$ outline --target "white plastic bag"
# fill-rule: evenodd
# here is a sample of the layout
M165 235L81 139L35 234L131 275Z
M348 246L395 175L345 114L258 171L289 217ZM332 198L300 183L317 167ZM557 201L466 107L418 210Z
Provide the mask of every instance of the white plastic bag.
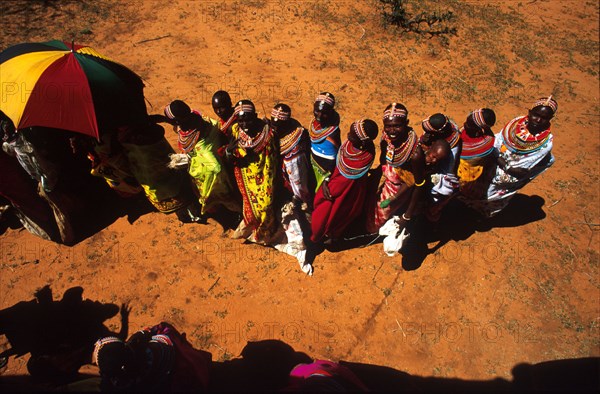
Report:
M384 252L391 257L395 255L401 249L404 242L409 236L406 227L396 236L399 230L399 225L397 224L398 216L394 216L386 222L379 230L379 235L383 235L387 236L384 238L383 245Z

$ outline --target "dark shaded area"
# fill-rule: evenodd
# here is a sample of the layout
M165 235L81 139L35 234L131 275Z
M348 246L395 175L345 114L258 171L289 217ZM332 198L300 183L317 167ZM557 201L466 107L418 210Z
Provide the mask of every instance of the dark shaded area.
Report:
M129 310L125 305L121 309L121 330L118 334L111 331L102 323L119 313L119 306L83 299L83 287L73 287L66 290L61 300L54 301L50 286L46 286L36 292L34 299L20 302L0 311L0 334L6 336L10 347L0 354L0 366L8 361L9 356L19 357L30 352L30 358L27 364L28 370L34 380L59 384L71 381L76 377L81 366L90 362L94 343L98 338L106 336L127 336Z
M214 362L211 374L211 391L242 392L252 391L256 392L279 391L287 385L289 373L298 363L309 363L313 360L306 354L294 351L290 345L278 340L265 340L256 342L249 342L243 350L240 358L222 362Z
M384 366L343 361L338 364L350 369L355 376L373 392L470 392L474 393L487 392L517 393L542 392L596 393L600 388L600 357L548 361L537 364L517 364L512 371L513 377L511 381L500 378L489 380L468 380L452 378L422 377ZM285 391L289 386L290 371L300 363L309 363L313 361L308 355L295 351L290 345L278 340L265 340L256 342L249 342L239 358L222 362L213 362L209 392L268 392ZM4 392L65 391L93 390L99 388L99 378L88 375L79 375L77 379L72 381L67 385L54 385L33 380L27 376L16 376L4 377L0 382L0 390ZM323 388L319 385L310 388Z
M10 208L5 211L3 211L0 217L0 235L4 234L8 229L18 229L22 227L22 225L17 217L16 217L12 208ZM0 207L10 205L10 202L1 197L0 198Z
M400 252L402 259L402 268L407 271L418 269L429 254L433 254L451 240L458 241L464 241L477 232L486 232L498 227L516 227L544 219L546 215L542 208L545 202L543 198L537 195L529 196L517 193L511 200L508 206L497 215L491 218L485 218L456 199L451 200L445 208L440 219L437 223L429 223L422 214L409 224L408 228L410 235ZM344 238L331 245L313 245L308 249L307 260L311 262L321 253L326 250L334 253L366 246L373 244L382 244L384 237L376 234L366 235L365 236L358 220L348 230ZM428 243L438 242L429 249ZM308 260L309 256L313 260Z
M486 218L466 206L456 199L452 199L445 208L438 223L430 223L423 219L417 220L413 229L410 240L401 251L403 257L402 265L405 270L411 270L418 269L428 254L432 254L451 240L458 241L466 240L476 232L486 232L497 227L516 227L544 219L546 215L542 208L546 200L537 195L529 196L517 193L511 200L508 206L495 216L491 218ZM427 244L437 241L437 244L430 249Z
M542 208L545 202L542 197L535 195L531 196L520 194L516 194L511 200L507 207L495 216L491 218L485 218L455 199L449 202L443 213L439 223L433 229L434 231L424 233L426 242L440 241L433 247L430 252L434 252L451 240L457 241L466 240L476 232L486 232L497 227L516 227L544 219L546 215Z
M74 239L67 245L74 245L88 238L114 223L119 217L126 216L131 224L141 216L156 210L142 193L130 198L123 198L110 188L103 179L90 174L91 164L84 151L73 152L69 139L75 134L62 130L38 127L25 130L23 132L45 160L50 163L55 171L53 178L56 182L51 193L47 193L55 204L61 208L74 233ZM38 196L38 184L21 167L16 158L0 152L0 157L6 173L1 177L6 183L0 194L8 198L7 204L18 205L21 213L44 229L55 242L61 242L53 213L47 200ZM0 220L0 234L5 231L7 227L16 228L22 227L9 212L4 220ZM45 222L50 221L51 226Z
M242 219L242 215L239 213L231 211L219 205L215 207L215 211L205 214L206 218L210 218L214 220L222 226L223 232L230 229L236 229Z

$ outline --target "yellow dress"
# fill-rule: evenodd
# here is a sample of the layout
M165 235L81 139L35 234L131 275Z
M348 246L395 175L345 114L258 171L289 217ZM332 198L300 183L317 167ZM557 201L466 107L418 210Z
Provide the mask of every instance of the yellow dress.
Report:
M199 195L199 200L202 205L202 214L211 211L216 205L222 205L229 210L236 212L240 212L239 204L231 197L232 186L217 151L224 143L224 136L220 129L217 121L206 117L202 118L210 124L207 131L198 141L192 150L187 154L190 156L189 169L189 173L193 180L197 188Z
M124 151L115 143L113 133L105 133L102 138L102 141L95 144L93 148L94 152L94 158L92 165L91 174L104 179L110 187L123 197L127 197L135 195L143 191L142 187L139 185L131 171L130 166Z
M250 241L266 245L275 242L277 227L273 203L274 199L274 181L278 164L277 157L278 153L275 145L275 141L267 124L249 144L258 143L254 148L244 148L244 134L236 123L232 129L233 138L241 140L234 155L241 159L248 159L242 164L236 164L234 168L235 178L243 199L243 219L234 233L233 238L244 238Z
M142 187L148 199L160 212L167 213L174 212L188 205L190 201L191 193L189 193L189 180L186 173L170 169L167 166L170 160L169 155L175 152L166 139L163 137L154 143L141 145L130 143L121 143L125 150L130 166L132 172Z

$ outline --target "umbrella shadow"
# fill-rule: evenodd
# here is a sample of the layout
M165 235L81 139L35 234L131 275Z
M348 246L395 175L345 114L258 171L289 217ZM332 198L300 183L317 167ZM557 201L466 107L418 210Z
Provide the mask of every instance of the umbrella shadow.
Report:
M121 331L115 334L102 323L119 313L119 305L83 299L83 287L73 287L65 291L62 299L55 301L50 286L45 286L36 292L34 299L20 302L0 311L0 334L5 336L10 346L0 354L0 361L6 364L11 356L19 357L30 352L30 356L27 366L29 373L38 380L59 384L77 379L79 367L90 362L94 343L98 338L106 336L117 336L123 338L127 336L129 309L124 305L121 309Z

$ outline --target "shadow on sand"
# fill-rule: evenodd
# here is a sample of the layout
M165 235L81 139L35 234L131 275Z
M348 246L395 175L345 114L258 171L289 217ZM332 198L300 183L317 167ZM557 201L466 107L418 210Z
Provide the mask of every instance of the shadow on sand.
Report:
M599 372L600 358L581 358L576 359L548 361L536 364L517 364L512 370L512 380L497 378L489 380L469 380L453 378L425 377L412 375L405 372L384 366L343 361L338 363L349 369L371 392L411 392L428 393L468 392L472 393L491 392L516 393L543 392L596 393L600 387ZM210 386L208 392L278 392L290 387L290 372L296 366L313 362L312 358L302 352L298 352L284 342L277 340L265 340L256 342L249 342L243 350L240 357L222 362L213 362L210 372ZM96 376L82 374L65 385L57 385L33 379L29 376L4 376L0 382L0 391L8 392L97 391L101 380ZM309 392L320 391L329 391L327 385L312 385ZM341 393L345 390L333 390Z
M82 299L83 287L73 287L65 291L63 298L55 302L49 285L35 292L35 299L20 302L10 307L0 311L0 334L5 336L8 341L3 347L7 349L0 353L0 374L6 371L11 356L19 357L30 352L30 358L27 364L30 375L4 376L0 380L0 392L97 391L99 387L99 376L79 373L80 367L90 363L94 344L97 339L107 336L116 336L124 340L127 338L129 306L121 306L121 330L117 333L111 331L102 323L120 312L117 305ZM471 380L418 376L384 366L359 363L343 360L338 363L348 368L370 391L419 392L524 392L538 391L567 392L597 392L600 387L600 358L583 358L566 360L553 360L531 365L526 363L518 364L512 369L513 381L500 378L488 380ZM211 392L272 392L284 390L290 383L290 372L299 364L308 364L313 362L312 356L296 351L283 341L273 339L247 343L239 357L221 362L213 361L209 371Z
M61 300L54 300L51 288L46 286L36 292L34 299L20 302L0 311L0 335L4 335L8 342L8 348L0 353L0 367L7 364L10 356L20 357L25 354L30 353L27 368L33 379L57 384L71 381L76 377L81 366L90 363L94 344L99 337L110 336L127 337L129 308L125 304L120 308L114 304L107 304L83 298L83 287L74 287L67 289ZM121 332L115 333L108 329L102 322L118 314L121 308Z
M537 195L529 196L517 193L512 199L508 206L496 216L486 219L454 198L445 208L438 223L430 223L421 214L408 228L411 235L401 250L403 270L417 270L429 254L433 254L451 240L458 241L464 241L477 232L487 232L494 228L505 227L516 227L544 219L546 215L542 208L545 202L543 198ZM362 235L357 230L360 226L356 225L351 227L346 237L332 245L326 246L313 245L308 256L312 258L311 262L321 253L326 250L334 253L366 246L373 244L382 244L384 238L375 234L369 235ZM431 248L427 245L435 243Z

